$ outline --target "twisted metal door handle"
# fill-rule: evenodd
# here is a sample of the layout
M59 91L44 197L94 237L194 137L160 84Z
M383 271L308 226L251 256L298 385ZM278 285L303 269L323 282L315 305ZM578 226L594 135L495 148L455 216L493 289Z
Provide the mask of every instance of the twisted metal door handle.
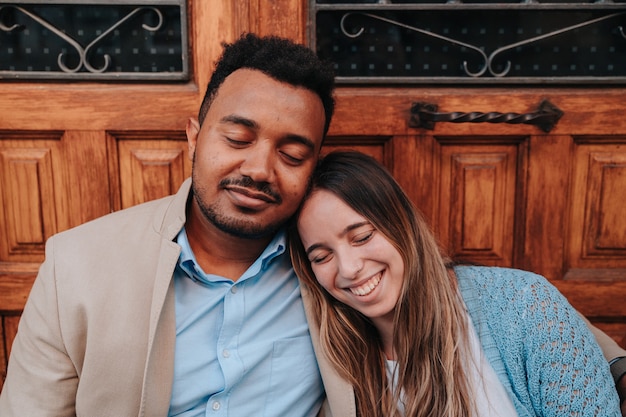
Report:
M546 133L550 131L556 124L563 114L561 110L546 99L540 103L539 108L536 112L523 114L517 113L508 113L490 112L486 113L476 112L465 113L461 112L437 113L438 106L436 104L421 102L412 103L411 112L411 116L409 120L409 127L413 127L429 129L433 129L436 122L467 123L498 123L521 124L529 124L537 126Z

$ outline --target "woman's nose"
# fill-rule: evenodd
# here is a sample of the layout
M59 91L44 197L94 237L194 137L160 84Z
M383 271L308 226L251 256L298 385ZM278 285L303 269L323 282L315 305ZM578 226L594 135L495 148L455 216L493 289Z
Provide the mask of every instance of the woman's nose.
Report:
M363 268L363 260L359 257L352 253L346 253L339 256L339 272L342 277L349 279L356 279Z

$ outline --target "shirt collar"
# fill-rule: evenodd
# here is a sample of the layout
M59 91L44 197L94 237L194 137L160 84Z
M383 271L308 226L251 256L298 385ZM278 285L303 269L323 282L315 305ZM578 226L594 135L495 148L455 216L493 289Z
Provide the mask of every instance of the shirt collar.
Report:
M214 275L206 274L199 265L189 243L185 227L183 227L176 237L176 241L181 248L178 264L183 271L194 281L200 281L207 283L226 280L224 278ZM286 232L284 228L279 230L261 254L242 276L239 280L240 281L256 275L266 270L275 258L285 254L286 248Z

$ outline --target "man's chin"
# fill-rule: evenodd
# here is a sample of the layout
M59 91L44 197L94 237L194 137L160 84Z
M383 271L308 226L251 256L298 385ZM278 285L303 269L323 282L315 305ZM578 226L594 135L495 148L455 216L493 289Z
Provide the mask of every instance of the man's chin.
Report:
M223 232L238 238L253 240L262 239L271 237L279 230L280 226L271 225L262 227L262 226L255 224L239 222L214 222L214 225Z
M232 236L243 239L249 239L253 240L271 237L278 231L282 223L277 224L275 223L263 224L255 218L254 213L244 213L240 212L233 215L231 211L222 209L218 204L210 205L204 204L195 194L197 204L206 220L212 224L219 230ZM227 211L231 215L225 215Z

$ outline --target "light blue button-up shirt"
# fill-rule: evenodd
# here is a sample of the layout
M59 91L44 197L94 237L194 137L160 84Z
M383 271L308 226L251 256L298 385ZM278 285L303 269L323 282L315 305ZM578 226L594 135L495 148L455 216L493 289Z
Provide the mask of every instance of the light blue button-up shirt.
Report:
M198 416L233 417L259 416L276 417L316 416L324 397L323 385L314 354L302 303L298 281L292 269L286 246L284 231L278 234L259 257L236 282L220 276L205 274L197 263L183 228L177 238L181 253L174 275L176 307L176 343L173 388L169 416L194 417Z

